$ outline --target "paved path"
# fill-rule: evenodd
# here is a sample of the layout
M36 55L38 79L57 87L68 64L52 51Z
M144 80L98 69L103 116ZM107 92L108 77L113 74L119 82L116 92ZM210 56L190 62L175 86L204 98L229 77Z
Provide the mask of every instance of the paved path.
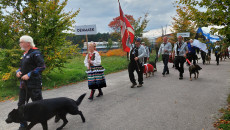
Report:
M229 93L230 81L230 60L222 61L219 66L215 65L214 56L212 58L211 65L202 65L200 60L199 63L202 68L199 79L191 81L189 79L188 67L185 65L185 72L183 81L178 79L179 75L178 71L172 68L172 64L169 64L170 70L170 74L165 77L162 77L162 70L163 66L162 62L157 63L158 69L154 76L148 78L144 78L144 86L141 88L130 88L131 83L130 83L127 70L112 74L106 76L108 87L104 89L103 88L104 96L96 99L92 102L88 101L88 97L90 92L87 87L87 81L57 89L43 92L44 98L60 97L63 96L76 99L83 93L87 92L87 95L80 106L80 110L84 113L86 119L86 123L82 123L79 116L68 115L69 123L64 128L64 130L146 130L214 130L212 123L220 116L218 110L227 104L226 100ZM18 124L6 124L5 122L8 112L17 107L17 101L8 101L6 102L0 103L0 130L15 130L18 128ZM53 117L48 123L49 129L52 130L61 125L61 122L55 124ZM34 130L41 130L41 125L39 124L34 127Z

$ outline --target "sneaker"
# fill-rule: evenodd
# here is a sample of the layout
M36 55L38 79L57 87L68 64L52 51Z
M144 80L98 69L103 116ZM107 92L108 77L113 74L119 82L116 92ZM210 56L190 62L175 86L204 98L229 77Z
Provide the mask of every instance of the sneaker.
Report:
M180 73L179 78L180 80L183 79L183 73Z
M170 73L168 72L165 74L168 75Z
M91 97L87 98L91 101L93 100L93 97Z
M140 84L136 87L142 87L144 85Z
M184 77L179 77L180 80L184 79L182 78Z
M104 96L103 95L103 93L99 93L96 97Z
M132 88L136 87L134 86L138 84L134 83L131 85L131 89Z
M28 129L24 126L20 126L18 130L26 130Z

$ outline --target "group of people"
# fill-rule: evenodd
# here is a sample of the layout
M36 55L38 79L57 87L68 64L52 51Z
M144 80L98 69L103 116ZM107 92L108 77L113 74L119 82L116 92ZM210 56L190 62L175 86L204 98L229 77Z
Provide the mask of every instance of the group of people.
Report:
M21 59L20 68L16 71L16 75L20 80L20 89L19 96L18 107L22 105L27 103L30 97L32 101L42 100L42 71L46 68L43 56L42 55L38 48L36 48L32 37L25 35L19 39L21 49L25 51ZM184 68L184 64L186 61L186 57L189 53L192 61L193 59L193 64L196 64L195 60L195 56L196 56L194 47L192 44L192 40L187 43L183 41L183 37L181 36L178 37L178 41L174 44L174 48L172 48L172 44L168 41L168 37L166 35L163 39L163 42L160 46L158 53L158 57L162 56L164 66L162 74L164 76L169 73L168 63L170 54L174 60L175 67L179 72L179 79L183 79ZM102 88L107 86L104 74L105 69L101 66L101 56L96 50L95 44L91 43L88 46L88 53L85 58L84 63L87 69L86 73L88 76L88 88L92 91L88 99L92 101L94 97L95 90L98 90L98 95L95 97L99 97L103 96ZM130 88L134 88L137 84L137 87L142 87L144 82L143 81L143 75L144 65L149 59L149 48L144 45L140 38L136 39L134 44L130 44L130 39L128 38L126 45L130 48L128 70L129 78L132 84ZM19 130L26 129L27 125L26 121L20 123ZM218 59L218 48L221 46L215 45L215 53ZM134 75L134 71L136 71L138 76L138 86ZM219 60L217 63L219 64Z
M185 61L188 65L192 63L195 64L198 59L198 57L196 53L197 49L201 51L201 55L203 62L204 65L205 63L206 56L210 56L211 58L211 48L209 47L207 53L202 50L201 50L193 45L193 41L192 39L187 42L184 41L182 36L178 36L177 38L177 42L172 46L167 36L163 37L163 43L161 43L157 52L157 60L161 55L164 66L162 74L164 76L168 74L169 74L169 71L168 64L170 56L175 67L175 69L177 69L179 73L179 79L181 80L183 79L184 67L184 65ZM148 55L144 45L141 45L141 39L137 38L135 42L135 44L129 44L130 40L128 38L126 45L130 48L129 57L130 62L128 66L128 71L130 80L132 84L131 87L132 89L136 84L138 88L143 86L143 74L144 64L146 63L145 56L147 55L149 60L149 52ZM219 65L219 60L221 53L221 46L219 42L220 41L217 41L214 46L213 50L215 53L217 65ZM137 85L133 72L134 72L134 70L137 72L139 85ZM229 51L230 54L230 47L228 47ZM206 44L210 47L212 45Z
M149 53L145 46L141 44L141 39L139 38L137 38L134 44L130 44L130 39L128 38L126 45L130 48L129 57L129 62L130 60L128 67L129 78L131 82L132 83L131 88L134 88L137 84L137 87L142 87L144 82L143 81L143 75L144 65L146 62L145 58L146 56L148 60L149 58ZM179 71L179 79L183 79L184 67L186 53L188 53L188 48L187 43L183 41L183 37L181 36L178 37L178 41L174 46L172 57L173 57L176 69ZM162 75L164 76L167 74L169 74L169 70L168 66L169 56L171 54L172 50L172 46L170 42L168 42L168 38L166 35L163 39L163 43L160 46L158 53L158 57L160 57L160 54L162 54L162 58L164 65L164 67ZM134 71L136 71L138 76L138 86L134 75Z
M163 39L163 43L160 46L158 53L158 56L159 58L161 53L162 55L162 60L164 64L164 67L162 75L165 76L165 74L169 74L169 70L168 65L169 57L170 53L172 55L172 59L174 59L174 63L175 67L179 72L179 79L183 79L184 68L184 64L186 61L186 55L188 52L188 47L187 43L183 41L183 37L182 36L178 36L178 41L174 44L174 48L172 50L172 45L169 41L168 43L168 38L166 35Z

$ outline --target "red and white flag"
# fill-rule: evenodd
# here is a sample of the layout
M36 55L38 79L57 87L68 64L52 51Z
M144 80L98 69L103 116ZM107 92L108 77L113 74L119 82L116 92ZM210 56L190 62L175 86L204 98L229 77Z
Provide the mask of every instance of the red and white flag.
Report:
M124 51L129 52L130 50L130 48L126 46L126 42L128 38L129 35L130 37L130 43L132 43L134 39L134 30L127 18L125 17L123 12L121 8L119 0L118 0L119 4L120 16L121 32L121 36L123 49Z

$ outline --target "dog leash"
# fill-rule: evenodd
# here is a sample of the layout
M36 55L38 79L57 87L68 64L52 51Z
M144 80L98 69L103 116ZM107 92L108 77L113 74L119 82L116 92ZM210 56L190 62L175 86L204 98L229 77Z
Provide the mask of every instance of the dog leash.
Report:
M26 117L25 116L25 106L27 105L28 101L28 88L26 82L24 80L20 81L24 83L22 83L23 85L23 86L25 89L26 94L24 108L23 106L22 118Z

